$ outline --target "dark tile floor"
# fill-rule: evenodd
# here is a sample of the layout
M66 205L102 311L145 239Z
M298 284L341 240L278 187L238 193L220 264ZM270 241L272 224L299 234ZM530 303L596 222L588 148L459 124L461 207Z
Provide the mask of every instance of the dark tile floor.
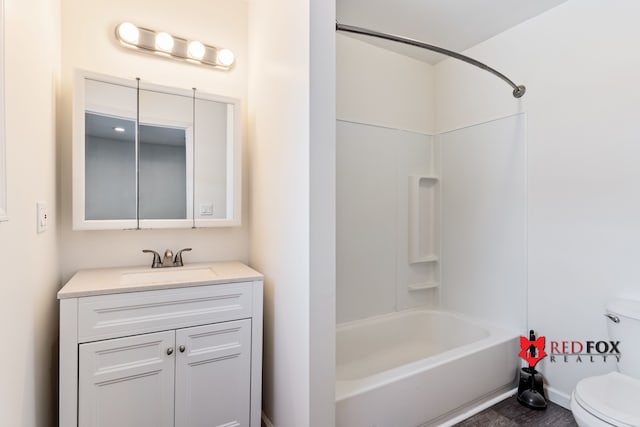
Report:
M578 427L570 411L558 405L549 402L548 407L544 410L533 410L525 407L518 403L515 396L513 396L495 405L456 425L456 427L515 427L520 426L543 427Z

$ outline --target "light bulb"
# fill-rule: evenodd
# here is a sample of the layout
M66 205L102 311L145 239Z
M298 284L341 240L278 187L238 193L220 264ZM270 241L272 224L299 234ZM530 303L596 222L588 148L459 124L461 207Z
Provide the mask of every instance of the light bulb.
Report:
M119 133L125 132L125 128L121 127L113 127L113 130L116 132L121 132Z
M131 44L137 44L139 40L139 29L133 23L125 22L120 24L117 28L117 33L119 37L123 42Z
M195 59L200 60L204 57L206 48L205 48L204 44L198 41L191 41L188 46L188 54L191 58Z
M232 51L228 49L222 49L218 51L217 56L217 62L222 65L225 66L229 66L233 64L235 59L234 55Z
M174 44L174 40L172 36L165 32L161 32L156 35L155 42L156 49L167 52L172 52Z

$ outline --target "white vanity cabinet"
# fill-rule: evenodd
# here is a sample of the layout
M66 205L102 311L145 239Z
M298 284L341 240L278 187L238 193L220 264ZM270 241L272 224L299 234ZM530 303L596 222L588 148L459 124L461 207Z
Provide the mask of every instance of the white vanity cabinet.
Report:
M124 269L84 270L77 273L58 294L60 303L60 427L139 427L260 426L261 400L262 309L262 275L240 263L210 263L183 267L183 276L178 270L156 271L149 269ZM153 283L132 283L132 277L153 278ZM194 275L195 271L210 270L215 278L203 278L201 273ZM181 281L181 276L193 279Z

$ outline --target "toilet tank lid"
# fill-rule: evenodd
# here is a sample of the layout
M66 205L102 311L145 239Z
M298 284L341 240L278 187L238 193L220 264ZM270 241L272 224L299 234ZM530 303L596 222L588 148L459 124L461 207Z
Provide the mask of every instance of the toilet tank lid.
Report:
M640 320L640 301L627 299L618 298L613 300L608 303L606 307L609 312L617 314L623 316L631 318Z

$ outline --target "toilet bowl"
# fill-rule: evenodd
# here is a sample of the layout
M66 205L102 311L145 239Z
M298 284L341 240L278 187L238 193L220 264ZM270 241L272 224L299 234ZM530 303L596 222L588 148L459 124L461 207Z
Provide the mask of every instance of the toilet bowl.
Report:
M640 427L640 380L615 372L609 374L587 378L579 382L572 395L571 402L571 409L579 427L608 427L612 426L625 427Z
M618 370L604 375L585 378L578 383L571 396L571 409L577 424L581 427L640 427L640 301L618 299L611 302L607 305L608 328L609 336L612 340L620 342L621 356L618 362Z

